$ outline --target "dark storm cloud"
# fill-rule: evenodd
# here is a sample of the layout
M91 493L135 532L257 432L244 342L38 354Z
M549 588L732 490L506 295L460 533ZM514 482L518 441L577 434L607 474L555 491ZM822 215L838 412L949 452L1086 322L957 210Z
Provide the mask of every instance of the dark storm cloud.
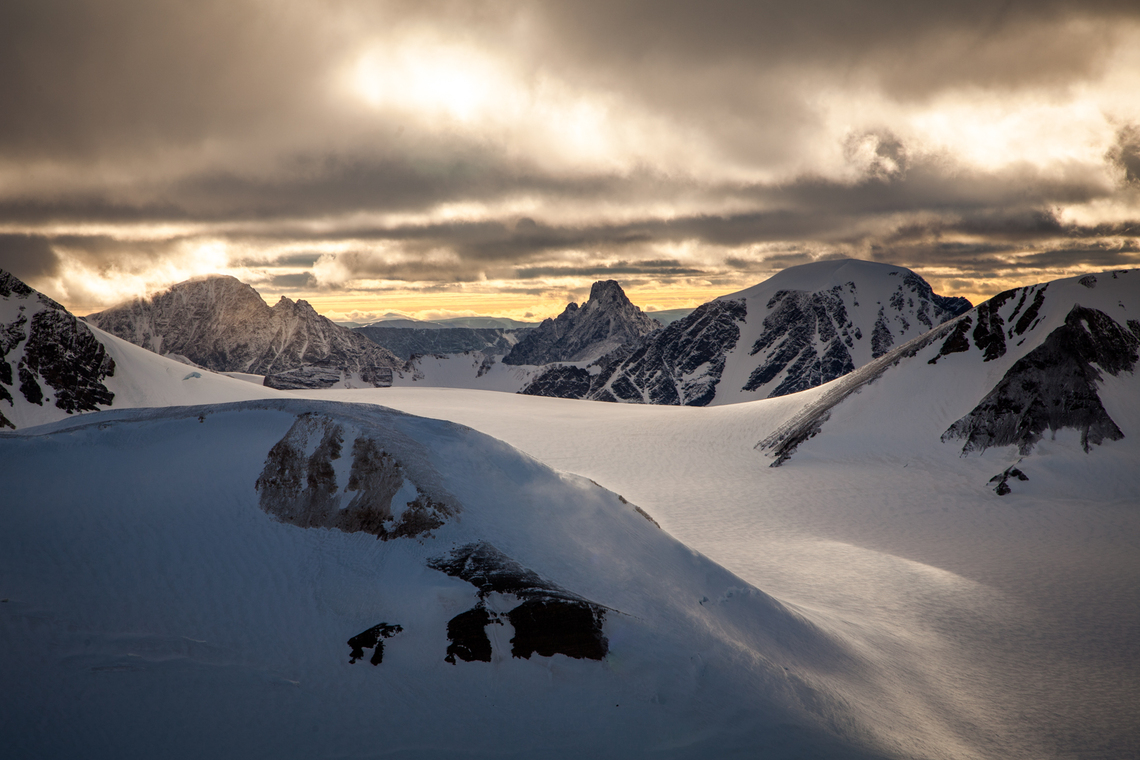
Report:
M315 289L318 285L316 278L309 272L304 273L277 275L273 276L269 279L267 284L273 288L278 289L306 289L310 290Z
M827 126L816 97L822 92L871 93L900 107L927 103L948 92L1006 97L1035 87L1054 94L1096 78L1120 46L1120 29L1140 19L1140 4L1113 0L1023 2L876 0L743 1L571 0L544 2L289 2L281 0L7 0L0 7L0 220L17 230L41 229L44 235L0 235L0 265L35 277L56 274L63 256L102 271L159 264L196 236L235 243L232 265L273 270L315 267L324 242L351 249L335 259L352 276L409 281L469 282L495 274L526 279L615 273L647 278L717 277L720 271L759 271L760 263L737 250L762 244L767 265L800 263L824 255L865 255L915 266L949 262L981 277L1009 268L1015 253L1035 252L1017 266L1120 266L1134 260L1138 218L1091 227L1065 223L1055 208L1104 200L1135 208L1140 179L1140 126L1122 123L1101 165L1073 161L982 170L945 153L923 152L867 98L869 118L843 134ZM497 111L488 126L370 107L345 91L342 73L364 49L390 47L425 31L496 55L524 88L546 82L592 96L614 120L645 118L648 149L581 161L557 142L523 147ZM97 223L142 228L161 221L199 230L140 242L144 235L60 236L52 225ZM310 273L269 271L273 285L296 290L314 286ZM677 261L661 247L685 243L709 248L705 262ZM484 207L474 218L438 222L446 205ZM409 214L435 222L381 225L359 220ZM654 154L656 128L678 138ZM517 202L533 219L493 210ZM821 169L807 159L826 140ZM594 256L620 262L614 270L589 260Z
M710 273L706 270L688 267L674 260L661 259L634 262L626 261L618 261L608 265L580 267L566 266L552 266L521 268L516 270L516 276L521 279L528 279L550 277L589 277L593 278L622 275L646 275L654 277L701 276Z
M21 280L30 280L55 274L59 265L59 258L45 237L34 235L10 234L0 234L0 269L6 270Z

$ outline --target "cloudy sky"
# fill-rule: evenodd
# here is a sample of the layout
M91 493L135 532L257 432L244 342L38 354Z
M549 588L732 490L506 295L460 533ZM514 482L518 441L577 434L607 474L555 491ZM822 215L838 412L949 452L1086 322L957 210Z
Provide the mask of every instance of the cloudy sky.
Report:
M617 278L643 308L692 306L763 280L786 266L825 257L852 256L912 267L943 293L979 300L1008 287L1081 272L1140 266L1140 5L1133 1L1000 2L992 0L761 1L581 0L526 2L380 2L261 0L6 0L0 6L0 265L82 314L199 274L230 273L255 286L271 303L280 295L305 298L333 318L362 318L394 310L422 316L468 312L542 318L583 297L594 279Z

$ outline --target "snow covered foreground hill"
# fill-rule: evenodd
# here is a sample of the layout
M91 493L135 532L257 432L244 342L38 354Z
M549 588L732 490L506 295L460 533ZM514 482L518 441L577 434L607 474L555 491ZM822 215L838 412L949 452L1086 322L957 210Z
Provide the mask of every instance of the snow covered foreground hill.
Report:
M630 347L605 356L589 366L557 366L536 377L522 392L533 395L640 403L703 406L781 396L821 385L845 374L970 308L969 301L935 295L923 278L905 268L843 258L792 267L751 288L715 299Z
M208 406L102 412L0 437L6 498L0 531L0 667L6 687L0 699L0 735L10 757L642 757L911 757L910 740L881 719L874 669L841 639L677 542L626 500L584 478L558 473L502 443L466 428L367 406L293 399Z

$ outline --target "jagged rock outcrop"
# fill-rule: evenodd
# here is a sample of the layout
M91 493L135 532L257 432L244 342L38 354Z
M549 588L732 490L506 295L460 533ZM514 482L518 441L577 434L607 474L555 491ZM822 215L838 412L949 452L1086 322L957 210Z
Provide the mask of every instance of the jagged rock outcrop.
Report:
M10 410L17 402L42 406L49 403L69 414L94 410L112 405L114 395L104 384L105 379L114 375L116 364L90 329L55 301L37 292L6 271L0 270L0 428L17 426L3 412L5 403Z
M638 403L704 405L780 396L812 388L842 376L971 308L966 299L937 296L921 277L907 269L853 260L836 260L790 268L758 286L715 300L633 345L626 353L607 356L590 366L589 387L584 391L583 374L565 367L553 367L535 379L522 393Z
M382 322L352 329L357 333L390 351L399 358L407 360L415 355L464 353L470 351L479 351L488 356L502 356L511 351L525 330L493 328L469 328L465 327L429 328L391 327Z
M404 363L387 350L320 315L305 300L293 301L284 296L271 308L253 288L230 276L214 276L176 284L163 292L87 316L87 321L114 335L163 355L179 355L206 369L276 376L273 387L327 387L348 376L358 378L374 368L401 369ZM309 365L325 371L308 373L300 385L289 385L289 372Z
M593 360L660 328L661 324L647 315L630 302L617 282L611 280L594 282L588 300L580 306L572 302L557 318L544 320L540 325L522 334L517 343L502 360L504 364L523 365L537 365L555 362Z

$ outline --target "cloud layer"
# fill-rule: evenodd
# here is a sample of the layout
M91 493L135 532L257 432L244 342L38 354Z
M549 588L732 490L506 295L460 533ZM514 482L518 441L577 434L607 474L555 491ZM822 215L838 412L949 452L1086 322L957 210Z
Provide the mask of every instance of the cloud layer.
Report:
M600 276L618 277L644 304L685 305L746 286L789 264L849 254L913 267L946 292L977 298L1013 284L1087 270L1135 266L1140 260L1140 9L1133 3L837 2L374 2L18 0L0 6L0 264L83 312L193 275L222 270L254 283L266 295L306 296L325 311L456 309L498 293L511 313L554 311Z

